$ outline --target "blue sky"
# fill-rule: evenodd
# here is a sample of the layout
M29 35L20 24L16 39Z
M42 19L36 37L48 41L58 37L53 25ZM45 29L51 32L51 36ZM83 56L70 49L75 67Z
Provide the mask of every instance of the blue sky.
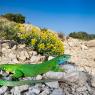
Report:
M20 13L24 15L27 18L26 21L38 26L52 29L53 30L58 32L62 32L66 34L69 34L71 32L76 31L84 31L90 33L94 33L95 35L95 0L0 0L0 14L11 13Z

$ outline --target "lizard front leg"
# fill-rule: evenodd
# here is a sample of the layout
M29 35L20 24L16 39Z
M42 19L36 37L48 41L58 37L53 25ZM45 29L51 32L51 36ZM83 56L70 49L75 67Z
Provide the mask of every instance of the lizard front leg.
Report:
M11 76L13 77L11 78L19 78L23 76L23 72L22 72L19 70L15 70Z
M61 66L57 65L55 67L54 66L52 70L55 72L63 72L65 70L59 67Z

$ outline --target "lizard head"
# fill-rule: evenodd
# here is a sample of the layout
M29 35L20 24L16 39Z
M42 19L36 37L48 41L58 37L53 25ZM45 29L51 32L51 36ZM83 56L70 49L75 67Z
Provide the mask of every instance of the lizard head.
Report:
M64 64L64 62L68 61L70 59L71 55L65 54L63 55L61 55L57 57L58 64L61 65L59 64Z

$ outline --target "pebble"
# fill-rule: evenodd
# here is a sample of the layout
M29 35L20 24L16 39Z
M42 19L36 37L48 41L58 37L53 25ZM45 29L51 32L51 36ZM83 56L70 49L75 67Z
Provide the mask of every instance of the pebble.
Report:
M15 86L15 87L11 89L11 93L14 95L20 95L21 92L27 90L28 90L29 86L27 85L24 85L20 86Z
M65 95L62 89L60 87L59 89L56 89L52 92L53 93L49 95Z
M95 77L92 77L91 82L91 84L94 88L95 86Z
M62 72L56 72L50 71L46 73L43 75L43 77L53 79L62 79L64 75L64 73Z
M39 88L35 88L35 87L31 89L29 89L29 93L30 93L33 94L31 93L35 94L39 94L40 93L40 89Z
M53 59L54 57L53 56L49 56L48 59L49 60Z
M42 78L42 76L41 75L37 75L36 80L41 80Z
M7 91L8 87L6 86L2 86L0 89L0 95L3 94Z
M51 88L59 88L59 84L58 81L53 81L55 82L50 82L44 83Z
M43 91L38 95L49 95L50 91L50 89L49 88L45 88L44 91Z

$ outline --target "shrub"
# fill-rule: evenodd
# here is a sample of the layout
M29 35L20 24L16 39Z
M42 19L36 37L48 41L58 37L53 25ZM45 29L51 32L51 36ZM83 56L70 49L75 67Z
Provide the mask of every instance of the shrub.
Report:
M58 38L57 34L56 34L50 30L46 29L41 29L37 27L30 25L22 24L18 24L19 30L20 30L18 34L19 38L24 40L26 44L31 46L33 49L42 54L53 55L59 55L64 53L64 47L62 41Z
M59 31L58 36L62 41L64 41L64 34L61 32L60 33Z
M23 15L19 14L16 14L8 13L4 15L1 15L1 16L6 18L11 21L13 21L17 23L25 23L25 17Z
M68 35L71 37L76 38L84 40L90 40L95 39L95 35L93 33L92 35L85 32L73 32Z
M18 29L17 31L16 23L8 21L7 19L0 17L0 39L9 40L14 40L12 39L16 40L17 39L17 35Z

